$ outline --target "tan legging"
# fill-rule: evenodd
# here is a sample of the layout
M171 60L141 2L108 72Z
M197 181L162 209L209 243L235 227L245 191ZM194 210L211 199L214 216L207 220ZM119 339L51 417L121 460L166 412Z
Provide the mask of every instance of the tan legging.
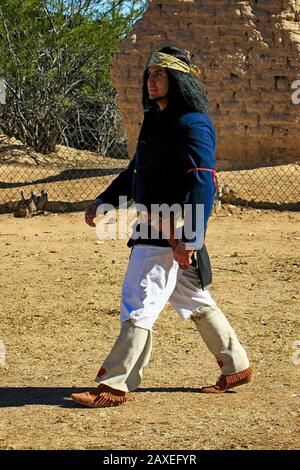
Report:
M225 316L219 308L215 305L210 307L202 307L198 312L194 312L191 318L195 324L203 340L210 351L216 358L224 375L228 375L239 372L249 367L249 363L245 349L241 345L233 329Z
M96 381L126 392L134 390L138 387L142 380L144 367L148 364L150 358L152 346L152 331L135 326L131 320L121 323L121 331L111 351L104 362L100 370L102 373L96 377ZM195 312L191 318L195 324L203 340L209 349L216 358L224 375L228 375L239 372L249 367L249 363L246 352L239 342L237 336L224 315L217 306L201 307Z
M96 377L96 381L107 385L118 390L126 392L134 390L138 387L141 382L143 375L143 369L149 361L152 348L152 331L136 327L131 320L122 323L120 333L111 351L105 360L100 370L102 375Z

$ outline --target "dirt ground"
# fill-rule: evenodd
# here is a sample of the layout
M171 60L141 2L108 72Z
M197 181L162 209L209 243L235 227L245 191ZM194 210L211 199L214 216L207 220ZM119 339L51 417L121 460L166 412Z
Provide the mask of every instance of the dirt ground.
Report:
M228 207L212 217L207 237L207 243L213 265L214 279L211 292L226 313L249 355L255 376L254 383L219 396L198 394L199 387L215 381L219 374L218 367L191 322L181 322L170 306L162 312L155 328L153 354L141 386L133 395L133 400L120 407L108 409L86 409L78 407L69 399L70 393L90 387L101 362L109 351L119 329L118 315L121 285L129 254L125 240L99 241L95 231L83 222L83 213L59 214L48 213L28 219L14 219L11 214L0 215L0 250L1 320L0 339L6 343L6 366L0 367L0 449L187 449L300 449L300 349L293 349L300 338L299 294L299 213L243 209Z

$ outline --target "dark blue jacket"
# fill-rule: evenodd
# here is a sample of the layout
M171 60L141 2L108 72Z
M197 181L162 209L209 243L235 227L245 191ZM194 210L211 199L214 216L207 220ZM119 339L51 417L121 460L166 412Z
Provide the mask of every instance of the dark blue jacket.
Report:
M145 205L149 210L151 204L161 204L166 203L170 205L175 203L196 205L197 204L204 204L204 230L206 230L207 222L212 208L215 191L215 158L214 158L216 139L214 126L208 114L197 112L193 112L177 115L167 107L164 111L154 110L146 111L137 144L135 157L126 169L120 173L105 191L98 196L103 202L117 206L121 195L133 200L137 203ZM156 244L164 246L168 245L164 239Z

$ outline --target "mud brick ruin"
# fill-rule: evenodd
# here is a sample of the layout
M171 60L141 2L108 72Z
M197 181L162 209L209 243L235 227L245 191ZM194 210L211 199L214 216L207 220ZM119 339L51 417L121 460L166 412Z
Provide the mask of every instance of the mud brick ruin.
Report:
M142 72L152 51L166 45L174 45L190 52L194 61L202 71L202 82L209 96L210 112L217 129L217 161L220 169L241 168L299 161L300 137L300 105L292 103L292 83L300 78L300 0L255 0L243 1L221 0L153 0L148 3L147 12L127 38L122 43L113 65L112 76L113 84L118 91L118 104L121 111L123 125L128 134L128 149L131 158L134 153L135 143L143 116L141 104L141 84Z

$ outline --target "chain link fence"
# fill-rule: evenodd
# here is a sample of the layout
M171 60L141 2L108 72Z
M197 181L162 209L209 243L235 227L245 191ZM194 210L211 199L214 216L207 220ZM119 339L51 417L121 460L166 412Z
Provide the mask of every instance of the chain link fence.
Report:
M53 151L47 154L42 154L23 144L14 138L0 134L0 212L12 212L22 198L29 199L32 193L39 194L43 191L48 192L48 199L47 210L61 211L74 210L83 210L87 202L93 199L108 186L118 173L128 165L129 159L126 148L126 137L121 131L115 114L116 122L112 125L112 112L100 120L98 113L93 114L91 109L84 127L69 129L69 135L77 134L76 146L67 146L64 138L55 146ZM296 164L287 164L278 166L226 171L218 170L218 182L220 190L220 198L223 203L246 205L256 207L299 210L300 165ZM101 137L104 133L106 138L113 126L115 130L113 136L104 143Z
M55 119L55 113L48 122L43 122L40 116L26 127L26 138L22 133L24 128L16 126L15 119L19 104L15 99L10 102L5 101L4 85L0 83L1 92L0 101L0 212L14 212L23 199L29 201L32 193L36 195L47 192L48 196L47 210L61 211L74 210L83 210L86 204L107 187L110 183L128 164L127 141L120 125L120 118L115 101L115 90L106 89L102 99L93 102L87 100L73 101L73 106L69 106L66 114L60 116L60 132L53 132L51 125ZM295 163L274 166L231 170L218 172L219 197L222 203L246 205L254 207L299 210L300 165ZM49 147L47 139L54 139Z
M282 210L300 210L299 188L300 186L300 167L299 163L292 163L273 166L265 166L227 171L220 171L218 174L218 182L221 189L221 199L224 203L228 202L233 204L250 206L251 207Z

